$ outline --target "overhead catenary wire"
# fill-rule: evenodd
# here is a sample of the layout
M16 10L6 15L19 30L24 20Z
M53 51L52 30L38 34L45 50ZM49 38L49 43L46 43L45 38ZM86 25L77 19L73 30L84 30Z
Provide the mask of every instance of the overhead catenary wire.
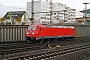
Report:
M29 10L24 8L12 6L5 5L1 5L0 3L0 6L2 6L14 8L20 9ZM49 12L37 12L34 14L41 13L51 13ZM84 16L78 12L75 13L77 13L82 16ZM52 12L56 12L58 11L54 11ZM60 12L59 10L58 12ZM35 11L35 10L34 9L34 11Z

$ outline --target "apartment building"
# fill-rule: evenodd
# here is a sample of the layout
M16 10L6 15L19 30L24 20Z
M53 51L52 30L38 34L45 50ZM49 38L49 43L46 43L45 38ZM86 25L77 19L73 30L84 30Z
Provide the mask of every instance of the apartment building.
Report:
M38 0L40 1L34 1L34 9L33 9L35 14L34 15L35 20L38 20L42 23L48 23L46 24L50 23L51 19L52 20L58 20L60 22L61 21L65 21L69 19L74 17L76 12L76 10L74 9L69 8L71 7L66 7L66 4L56 3L58 2L52 3L52 6L48 0L44 1ZM31 18L32 12L31 14L32 10L31 11L32 8L32 4L31 6L32 3L31 2L27 2L27 13L29 18ZM50 14L50 11L52 11L52 15L51 16ZM52 17L51 18L50 20L50 16ZM52 8L51 9L51 7L52 7Z
M67 20L74 20L76 16L76 9L72 9L71 7L66 7L67 13Z
M66 14L66 5L64 4L58 3L56 2L52 4L53 16L52 14L53 19L55 19L59 21L63 21L66 20L66 16L65 18Z

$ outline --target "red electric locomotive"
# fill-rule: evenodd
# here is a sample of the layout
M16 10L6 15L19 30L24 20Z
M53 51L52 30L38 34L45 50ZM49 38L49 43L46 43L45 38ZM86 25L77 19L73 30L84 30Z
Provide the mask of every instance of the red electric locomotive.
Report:
M57 38L71 39L73 39L75 36L75 28L71 26L55 26L41 25L30 25L28 28L27 32L26 33L26 40L31 41L35 41L40 39L44 39Z

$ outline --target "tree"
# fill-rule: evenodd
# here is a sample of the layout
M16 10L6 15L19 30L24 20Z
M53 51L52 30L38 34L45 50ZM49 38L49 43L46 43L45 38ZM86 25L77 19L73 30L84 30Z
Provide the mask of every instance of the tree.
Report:
M1 18L0 19L1 22L2 20L1 25L4 25L4 22L3 21L7 20L3 17Z
M0 21L5 21L6 20L3 16L1 19L0 17Z
M16 21L20 23L22 21L22 17L18 16L16 19Z
M24 21L26 21L26 11L24 14Z
M12 11L10 11L9 14L9 19L12 20Z

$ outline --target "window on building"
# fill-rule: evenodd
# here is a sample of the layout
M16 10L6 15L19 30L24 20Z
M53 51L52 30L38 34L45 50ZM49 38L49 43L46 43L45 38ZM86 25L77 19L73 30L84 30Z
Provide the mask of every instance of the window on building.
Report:
M9 17L9 15L6 16Z
M53 17L56 18L56 16Z
M52 9L52 7L49 8Z
M16 14L15 16L17 16Z
M43 19L43 17L40 18Z
M56 13L53 14L56 15Z
M12 15L13 17L15 16L13 15Z
M46 19L46 17L43 18Z
M46 19L49 20L49 18Z
M49 14L46 15L49 16Z

